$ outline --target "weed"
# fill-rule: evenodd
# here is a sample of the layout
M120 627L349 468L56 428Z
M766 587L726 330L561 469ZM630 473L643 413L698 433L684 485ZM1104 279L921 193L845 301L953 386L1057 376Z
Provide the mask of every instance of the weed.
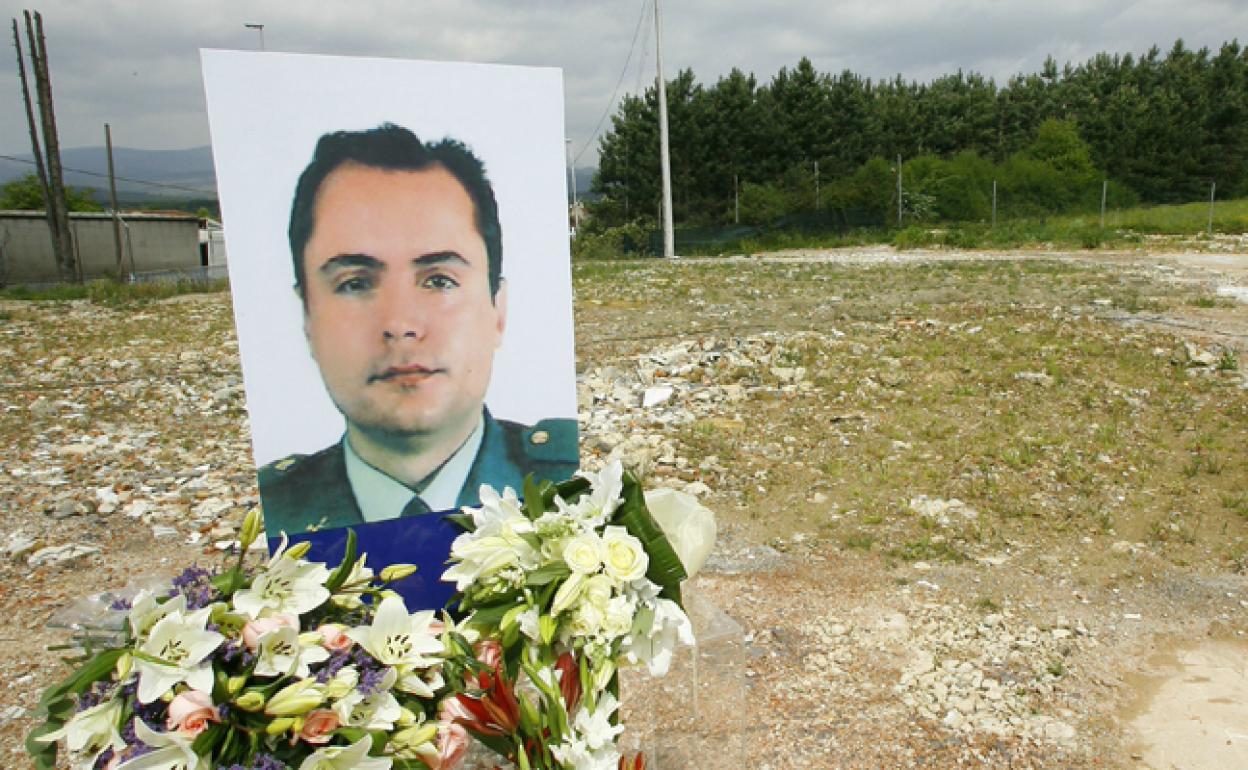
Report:
M1224 348L1216 366L1218 371L1237 371L1239 367L1238 361L1234 351Z
M871 534L858 532L847 536L844 540L844 546L848 549L852 549L870 551L877 539Z
M977 599L974 605L976 609L980 610L987 614L997 613L1001 611L1001 605L991 597L984 596Z
M965 562L968 557L945 541L934 542L930 537L924 537L917 540L911 541L897 548L890 549L889 556L908 562L923 561L945 561L955 563Z
M1053 659L1046 664L1046 672L1055 678L1059 678L1066 673L1066 668L1063 662L1059 659Z

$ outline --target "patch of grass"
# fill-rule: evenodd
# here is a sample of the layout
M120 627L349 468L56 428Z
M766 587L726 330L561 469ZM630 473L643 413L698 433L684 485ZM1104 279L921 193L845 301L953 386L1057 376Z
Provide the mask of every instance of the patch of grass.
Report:
M1233 351L1229 349L1224 349L1219 359L1216 367L1218 371L1237 371L1239 367L1239 363L1237 357Z
M0 289L0 299L35 301L59 301L88 300L96 304L113 307L154 301L189 294L226 292L229 287L228 280L198 281L185 280L138 283L131 284L108 279L91 281L81 284L62 284L40 289L34 289L21 285Z
M868 533L857 532L846 536L843 541L845 548L853 550L859 550L870 551L876 541L876 537Z
M1238 493L1229 493L1221 495L1221 503L1227 510L1248 521L1248 492L1240 492Z
M991 597L985 596L981 596L974 603L975 608L987 614L997 613L1001 611L1002 607L998 602Z
M934 542L931 537L923 537L889 550L888 555L906 562L925 561L942 561L954 563L962 563L967 560L967 556L945 541Z

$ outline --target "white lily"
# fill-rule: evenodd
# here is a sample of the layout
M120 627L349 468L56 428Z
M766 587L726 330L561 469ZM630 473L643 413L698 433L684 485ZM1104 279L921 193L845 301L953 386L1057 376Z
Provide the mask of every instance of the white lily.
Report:
M146 636L160 619L173 612L186 613L186 597L180 593L162 603L158 603L151 592L145 589L137 594L132 602L128 617L132 632L136 640L141 640Z
M456 581L457 589L461 591L487 577L507 569L533 570L538 566L541 554L521 536L534 532L533 523L524 515L514 491L508 487L501 496L488 485L482 485L480 495L483 505L479 508L463 508L473 519L476 530L459 535L452 544L451 556L455 563L443 573L442 581Z
M235 608L255 619L266 609L276 613L286 613L301 615L319 606L331 596L324 585L330 573L324 564L293 558L280 551L270 561L265 571L256 577L250 587L236 592L233 598Z
M256 654L256 667L254 673L260 676L276 676L293 675L300 678L308 677L310 673L309 665L326 660L329 656L329 652L319 644L305 645L296 629L288 627L280 627L261 636Z
M402 708L390 690L397 680L397 672L393 669L389 669L384 677L379 690L368 696L358 690L354 690L336 703L332 707L343 725L360 728L371 731L391 731L402 713Z
M596 529L608 520L621 503L623 466L619 460L610 462L597 473L580 472L579 475L589 480L591 484L590 492L580 497L575 504L570 504L559 497L554 498L560 512L569 515L582 522L587 527Z
M395 689L423 698L433 698L436 691L446 684L438 668L432 668L421 670L413 667L403 666L397 669L398 679L395 685Z
M90 770L95 766L97 758L106 750L110 748L117 752L127 746L119 733L118 726L122 712L122 701L115 698L74 714L62 728L37 738L39 742L50 743L65 738L72 770Z
M366 650L378 662L387 666L413 666L425 668L433 665L439 661L434 657L444 649L441 639L431 628L436 616L432 610L424 610L409 614L402 598L397 596L388 596L380 602L371 626L361 626L347 630L347 635Z
M177 684L185 681L191 688L210 693L214 684L211 666L205 659L226 639L222 634L204 629L212 609L204 608L187 615L177 612L167 615L156 623L147 639L137 648L140 653L160 659L160 663L135 655L135 664L139 673L138 700L145 705L161 697Z
M134 724L136 738L155 750L129 760L118 766L115 770L195 770L201 766L201 759L191 747L195 738L184 736L177 729L162 733L151 730L141 719L135 717ZM202 763L206 768L208 763Z
M645 663L652 676L665 675L669 669L677 641L689 645L695 644L691 622L679 605L667 599L657 599L649 612L638 612L631 634L625 638L622 650L630 663Z
M585 707L581 707L575 717L573 726L589 748L594 751L614 746L615 737L624 730L624 725L612 724L611 717L618 708L619 704L613 693L605 692L599 698L595 708L592 712Z
M326 747L318 749L301 763L298 770L390 770L393 761L388 757L369 757L368 754L372 747L372 737L367 735L359 741L346 747Z

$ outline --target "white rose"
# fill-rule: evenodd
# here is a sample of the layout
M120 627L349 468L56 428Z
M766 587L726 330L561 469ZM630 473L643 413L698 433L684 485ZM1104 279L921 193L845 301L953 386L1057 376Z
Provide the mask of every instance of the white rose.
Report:
M645 575L649 562L649 558L639 540L627 532L624 527L608 526L605 530L602 539L605 552L604 563L606 573L616 580L622 582L635 580Z
M595 532L587 532L568 540L563 549L562 554L563 559L570 569L574 572L588 575L597 572L602 563L604 556L604 544Z
M691 495L671 489L659 488L645 492L645 503L656 522L663 530L689 576L695 575L704 564L715 543L717 529L714 514Z

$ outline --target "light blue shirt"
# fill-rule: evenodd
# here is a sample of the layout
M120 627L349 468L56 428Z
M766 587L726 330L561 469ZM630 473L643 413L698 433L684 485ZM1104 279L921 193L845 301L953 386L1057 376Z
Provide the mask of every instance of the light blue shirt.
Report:
M398 518L413 497L420 497L431 511L437 512L455 509L461 490L473 465L484 435L484 418L480 416L474 431L453 455L415 490L396 480L369 464L356 453L347 437L343 437L344 456L348 480L365 522L374 522Z

